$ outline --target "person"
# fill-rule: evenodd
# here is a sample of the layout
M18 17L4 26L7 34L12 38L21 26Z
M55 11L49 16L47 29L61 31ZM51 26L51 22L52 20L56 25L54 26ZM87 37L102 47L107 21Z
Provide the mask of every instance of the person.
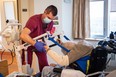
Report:
M91 54L91 53L93 49L94 48L92 44L84 40L83 40L76 42L71 41L63 42L65 43L61 42L61 45L68 49L69 50L71 51L69 52L67 52L62 49L62 51L64 54L65 55L61 55L57 53L51 49L49 48L50 47L44 44L43 46L42 44L40 45L44 47L41 48L44 49L45 49L47 54L59 65L61 66L65 66L65 67L70 65L72 63L81 58ZM53 72L54 67L48 66L44 68L42 72L42 75L43 77L49 74L50 76L50 74L55 75ZM56 65L53 64L51 65L56 67ZM38 43L43 43L44 42L40 42Z
M33 38L38 36L48 31L52 31L53 25L53 21L57 15L57 13L58 11L56 6L52 5L48 6L44 11L44 13L40 14L34 15L31 17L30 17L21 33L20 38L24 41L23 43L25 42L31 45L31 47L30 45L27 49L27 52L28 56L27 54L28 61L27 59L28 65L29 63L31 67L32 63L32 56L34 51L36 55L37 55L39 64L39 68L40 72L41 72L44 66L48 66L47 55L46 57L46 52L41 52L46 50L41 50L41 46L38 42L38 41L33 40ZM24 53L23 51L22 53L22 62L23 66L25 64Z
M59 65L63 66L67 66L77 60L85 56L90 55L91 51L92 53L93 48L94 48L92 44L84 40L83 40L76 42L72 41L68 41L60 44L69 50L71 51L67 52L66 51L62 49L62 51L64 54L65 55L60 55L54 51L49 48L49 46L45 45L47 46L43 45L47 53L51 58L52 56L52 60L53 58Z

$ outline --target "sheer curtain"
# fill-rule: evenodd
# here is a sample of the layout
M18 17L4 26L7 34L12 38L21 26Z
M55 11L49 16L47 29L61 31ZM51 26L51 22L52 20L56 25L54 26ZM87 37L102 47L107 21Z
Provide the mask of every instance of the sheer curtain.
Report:
M73 3L73 22L72 20L73 24L73 35L72 33L73 37L74 38L77 39L75 38L83 39L88 38L90 35L90 22L89 7L89 0L74 0Z

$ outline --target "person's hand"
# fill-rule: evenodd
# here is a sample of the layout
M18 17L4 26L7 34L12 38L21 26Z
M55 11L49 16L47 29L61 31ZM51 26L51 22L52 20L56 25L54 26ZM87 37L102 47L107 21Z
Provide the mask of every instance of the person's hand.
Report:
M62 44L62 43L61 39L57 39L56 41L60 44Z
M54 67L58 65L54 63L53 63L52 63L49 65Z
M50 50L49 46L45 45L44 47L46 51L47 53L49 49Z
M46 44L42 42L38 41L37 40L34 46L37 50L41 52L45 52L46 51L44 47Z

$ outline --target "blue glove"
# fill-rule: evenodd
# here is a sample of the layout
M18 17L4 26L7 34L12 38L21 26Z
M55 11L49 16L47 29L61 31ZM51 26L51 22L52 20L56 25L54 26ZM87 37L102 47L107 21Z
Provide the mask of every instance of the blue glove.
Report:
M45 52L46 51L44 47L46 44L42 43L43 42L36 41L36 42L34 46L39 52Z

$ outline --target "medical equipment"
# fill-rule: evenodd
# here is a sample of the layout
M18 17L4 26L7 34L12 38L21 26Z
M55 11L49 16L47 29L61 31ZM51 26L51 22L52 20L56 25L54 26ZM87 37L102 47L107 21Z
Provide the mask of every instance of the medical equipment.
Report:
M9 20L5 21L7 22L6 26L0 33L0 35L5 39L4 43L5 42L7 43L5 44L2 42L0 42L3 48L2 47L3 51L8 51L12 53L13 54L14 52L14 55L12 55L12 63L10 65L13 63L13 59L15 56L16 54L16 58L18 67L18 72L19 72L23 73L21 72L27 73L27 71L30 75L31 74L33 70L32 70L28 64L27 64L23 66L21 62L22 62L21 55L21 51L20 53L21 49L20 51L16 51L15 48L17 46L21 44L21 41L19 37L20 33L22 29L22 25L20 23L19 24L17 20Z
M20 23L19 24L17 20L7 20L6 23L7 21L6 27L0 32L0 36L4 37L2 39L4 40L5 37L5 39L7 41L3 41L7 43L7 45L11 45L13 46L14 45L18 45L19 43L19 35L22 27ZM7 48L4 44L6 43L2 44L4 43L0 41L0 42L2 46L5 50L9 51L10 50L8 49L13 50L9 48L12 48L11 46L9 47L7 46Z
M22 27L20 23L19 24L17 20L7 20L7 22L6 26L0 33L1 36L5 38L6 38L7 43L9 43L13 42L13 43L19 40L19 35Z
M57 36L59 35L63 35L63 33L59 33L51 35L49 31L47 31L47 32L41 35L34 38L33 39L33 40L37 40L43 37L46 39L52 38L50 39L52 39ZM31 45L27 43L25 43L23 44L15 47L16 52L17 51L21 51L19 50L25 49L29 46ZM65 37L66 37L66 36L65 35Z
M21 59L18 57L20 56L20 52L15 52L14 46L17 45L21 44L20 43L19 36L21 31L22 25L20 23L19 24L17 20L7 20L6 23L6 27L0 32L0 36L4 37L1 39L4 40L5 38L4 44L1 40L0 43L1 44L3 48L2 47L3 51L10 51L12 54L14 52L16 54L17 64L20 64L18 63ZM20 70L22 69L18 68L19 71L22 71ZM6 45L5 43L6 41ZM2 55L1 54L1 56L2 56ZM13 61L12 60L12 62L13 62ZM11 64L12 64L12 63L11 62ZM18 66L19 68L19 65Z

